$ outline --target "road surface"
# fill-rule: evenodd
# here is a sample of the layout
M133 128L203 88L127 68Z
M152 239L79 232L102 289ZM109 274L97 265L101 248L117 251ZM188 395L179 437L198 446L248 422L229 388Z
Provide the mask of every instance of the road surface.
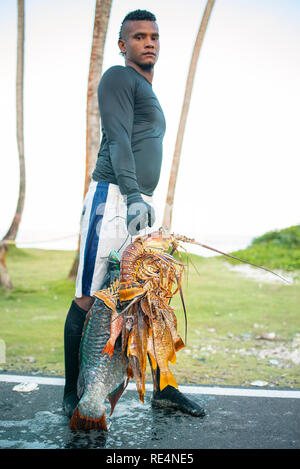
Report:
M129 387L119 401L112 416L109 418L109 402L107 412L108 432L74 432L69 429L69 420L62 412L63 379L37 376L20 376L3 373L0 377L0 449L7 449L125 449L177 450L210 449L300 449L300 390L278 390L262 388L248 388L196 386L180 386L180 389L206 409L207 415L203 418L198 418L165 409L152 409L150 400L152 385L147 385L145 403L140 402L133 382ZM29 392L15 392L12 387L23 382L37 383L38 388Z

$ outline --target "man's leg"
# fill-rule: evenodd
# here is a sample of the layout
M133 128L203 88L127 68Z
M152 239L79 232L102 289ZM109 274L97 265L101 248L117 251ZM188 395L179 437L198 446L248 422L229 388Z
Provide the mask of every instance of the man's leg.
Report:
M197 404L186 397L180 391L174 387L169 385L162 390L160 390L160 372L158 367L154 371L149 358L152 374L154 387L153 394L151 401L152 406L155 407L173 408L185 413L195 416L201 417L205 416L205 410Z
M82 332L83 327L86 315L88 311L94 302L94 298L85 295L80 298L76 298L72 302L66 318L64 330L64 348L65 370L65 382L63 402L63 407L66 414L71 417L79 400L77 394L77 383L79 371L79 350Z
M79 400L77 394L77 383L79 372L79 350L83 326L86 315L94 301L93 295L95 291L109 286L104 284L108 267L109 267L107 260L111 250L121 248L130 243L125 223L126 215L126 206L119 191L118 187L107 183L92 181L85 199L81 225L80 259L76 282L75 299L72 303L66 319L64 332L65 354L65 376L66 380L63 405L66 414L71 417Z
M77 389L77 383L79 372L79 351L82 331L86 315L95 300L92 296L91 285L94 280L99 283L99 289L101 284L101 279L99 276L95 279L93 274L97 258L96 254L99 241L100 230L96 227L101 226L108 190L109 183L98 183L92 180L84 201L81 222L81 231L79 265L76 281L75 299L72 302L66 318L64 330L65 381L63 405L66 414L71 417L78 402Z

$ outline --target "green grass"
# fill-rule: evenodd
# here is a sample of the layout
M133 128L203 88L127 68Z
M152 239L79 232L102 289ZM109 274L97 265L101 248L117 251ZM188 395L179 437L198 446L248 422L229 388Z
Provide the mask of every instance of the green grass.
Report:
M3 370L28 371L40 371L46 374L52 372L63 374L63 334L64 322L67 310L74 295L74 284L66 280L75 252L65 251L50 251L34 249L18 249L11 246L7 258L7 263L14 287L12 291L0 290L0 336L6 343L6 364L0 364ZM31 361L33 356L35 361Z
M263 380L274 386L300 386L298 366L281 359L278 367L269 362L270 357L262 360L253 354L266 348L282 346L288 349L294 345L292 341L300 330L299 306L300 302L300 289L298 284L291 286L284 283L268 284L244 278L238 274L228 270L225 263L219 258L202 259L193 257L193 261L196 265L200 276L191 271L188 285L184 285L186 307L188 311L188 334L187 349L178 354L178 362L174 369L175 373L184 381L207 384L240 385L249 385L252 381ZM172 305L177 305L179 329L183 334L184 323L180 305L180 299L176 298ZM260 334L274 332L280 340L274 342L256 339Z
M248 248L242 251L237 251L232 254L238 257L242 257L246 260L273 269L282 269L288 271L300 270L300 225L296 225L279 231L272 231L254 239ZM232 264L238 261L232 260Z
M243 277L239 274L228 269L223 258L217 257L206 258L191 256L192 263L196 266L198 274L190 262L188 277L184 279L183 288L188 317L188 331L186 348L177 354L177 364L171 366L178 383L229 385L248 385L255 380L263 380L275 387L300 387L299 365L277 356L271 356L279 361L276 365L270 363L270 357L257 356L259 352L270 351L282 347L289 352L295 351L295 341L300 330L300 319L299 315L300 293L299 282L289 286L285 283L263 283ZM0 290L0 339L4 340L6 347L6 362L0 364L1 370L8 371L63 375L63 331L66 314L74 294L74 283L66 280L75 252L9 248L7 259L8 268L14 285L13 291ZM184 317L179 295L175 295L172 302L177 314L179 332L184 340ZM259 340L256 336L273 331L280 340L276 341ZM146 378L150 380L149 369Z

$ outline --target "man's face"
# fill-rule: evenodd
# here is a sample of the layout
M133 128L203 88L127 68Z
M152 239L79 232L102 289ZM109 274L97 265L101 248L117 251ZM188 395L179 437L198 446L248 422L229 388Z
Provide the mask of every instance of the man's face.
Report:
M137 65L142 69L146 70L152 69L157 60L159 53L159 33L157 23L151 21L138 20L140 21L129 21L124 23L123 30L123 39L118 42L121 51L125 54L126 61L135 63Z

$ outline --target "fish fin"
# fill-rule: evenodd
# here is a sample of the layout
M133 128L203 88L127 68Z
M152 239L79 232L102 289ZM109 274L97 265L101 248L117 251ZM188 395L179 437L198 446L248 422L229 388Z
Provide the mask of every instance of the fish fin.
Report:
M104 411L103 414L100 418L97 418L87 417L80 414L78 407L77 406L74 412L70 421L70 429L73 430L88 430L92 429L101 430L107 431L107 427L105 413Z
M161 370L160 371L160 390L163 390L165 387L169 385L174 387L177 388L178 388L178 386L175 379L170 370L169 370L165 372Z
M129 377L127 380L122 383L112 392L107 396L111 405L111 409L110 416L111 416L117 403L127 386L129 379Z
M148 351L148 356L149 356L152 369L155 370L157 367L157 363L155 359L152 354Z
M157 385L158 381L157 376L159 372L159 368L157 366L155 369L151 368L152 375L153 379L154 391L155 391L159 390L157 389Z
M171 354L170 353L169 361L173 364L177 363L176 362L176 354L174 350L173 350Z
M114 346L115 344L109 339L104 348L102 352L103 356L106 352L110 357L112 359L114 351Z
M127 347L127 356L129 356L131 341L132 343L132 332L131 332L128 338Z
M128 379L133 378L134 378L134 374L132 368L131 369L130 365L128 365L127 370L127 375Z
M185 345L182 339L180 338L178 338L174 343L175 351L177 352L183 348L185 347Z
M144 394L143 390L138 390L139 398L142 403L144 403Z

